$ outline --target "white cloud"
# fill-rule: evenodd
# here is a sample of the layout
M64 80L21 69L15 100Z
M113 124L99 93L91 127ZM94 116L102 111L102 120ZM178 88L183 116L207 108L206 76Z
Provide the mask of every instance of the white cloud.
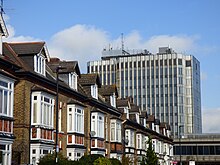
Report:
M220 110L220 106L219 108L211 109L204 108L202 116L203 116L203 133L219 133L220 131L219 122Z
M124 37L125 47L125 49L146 49L153 53L157 53L159 47L164 47L169 46L175 50L176 52L180 52L184 53L189 51L189 52L196 49L197 47L196 41L200 38L199 37L195 35L196 36L178 35L156 35L146 39L142 38L138 31L132 31L132 32ZM118 45L120 45L120 38L114 41L117 42Z
M85 69L86 65L87 62L91 60L96 60L100 59L102 49L103 49L105 44L108 43L108 36L106 32L100 29L98 29L92 26L82 25L76 25L69 28L59 32L54 35L48 43L48 45L51 56L55 56L65 60L75 60L79 61L80 66ZM82 68L80 69L83 70Z
M47 43L51 58L52 57L58 57L62 60L74 60L79 61L81 71L85 73L86 71L86 66L88 61L96 60L100 60L101 56L101 52L103 48L108 48L110 43L113 49L121 48L121 36L115 39L111 39L107 32L103 30L93 26L79 24L63 30L53 35ZM177 35L163 35L153 36L150 38L142 38L138 31L130 31L132 32L124 36L124 43L125 49L146 49L153 53L158 52L158 47L167 46L168 45L178 52L189 52L196 47L196 40L199 38L195 36ZM16 32L14 28L7 23L7 26L10 36L3 41L11 42L36 41L42 41L39 39L37 39L30 36L16 36ZM6 20L10 19L8 16Z
M78 24L69 28L59 32L54 35L49 42L49 49L51 56L55 56L67 60L78 60L81 67L81 70L85 71L87 62L93 60L100 60L101 54L102 49L110 44L113 49L121 48L121 37L114 39L110 40L107 32L97 28L93 26L83 25ZM197 37L193 36L176 36L164 35L154 36L149 39L143 39L137 31L133 31L124 37L125 49L146 49L151 51L149 52L157 53L158 47L171 45L170 46L178 52L183 52L188 51L196 47L196 41Z
M195 36L179 35L174 36L168 35L160 35L158 36L154 36L150 38L150 39L146 41L146 46L147 44L148 49L154 53L157 52L159 46L160 47L169 46L175 50L177 52L183 52L183 53L196 48L196 40L199 38Z

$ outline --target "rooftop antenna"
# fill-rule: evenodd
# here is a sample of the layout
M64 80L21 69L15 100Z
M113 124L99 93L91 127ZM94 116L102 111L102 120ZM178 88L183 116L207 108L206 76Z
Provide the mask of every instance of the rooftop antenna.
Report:
M121 33L121 42L122 50L124 50L124 40L123 33Z
M122 54L124 54L124 40L123 33L121 33L121 44Z
M0 12L1 16L4 14L5 14L3 7L3 0L1 0Z

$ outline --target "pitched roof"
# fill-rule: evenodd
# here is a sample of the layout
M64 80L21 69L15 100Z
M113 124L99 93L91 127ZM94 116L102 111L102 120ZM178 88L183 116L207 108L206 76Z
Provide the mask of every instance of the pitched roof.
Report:
M23 55L36 54L40 53L43 48L45 44L45 42L21 42L19 43L8 43L10 46L14 51L17 55Z
M79 79L79 83L83 86L87 86L97 84L99 88L100 87L101 87L100 79L99 78L98 74L94 73L90 74L81 74L81 78Z
M148 116L147 112L145 111L141 111L140 117L145 118L149 117Z
M126 99L117 99L117 104L116 102L117 107L125 107L129 106L129 101Z
M170 125L168 123L164 122L160 123L160 128L164 128L170 130Z
M147 119L147 122L154 122L155 120L155 116L153 115L149 115Z
M129 114L129 119L135 122L137 122L137 119L135 114Z
M21 70L19 71L29 71L33 72L34 66L33 67L34 63L33 60L35 59L33 58L35 54L37 54L41 53L48 60L50 59L49 55L45 42L23 42L19 43L3 43L3 55L11 60L15 64L21 67Z
M130 112L135 112L139 113L140 111L140 110L139 106L135 105L136 104L131 104L131 108Z
M76 72L78 76L79 75L80 77L80 70L78 64L78 62L76 61L60 61L60 59L58 58L51 58L49 62L47 63L53 72L55 73L57 68L58 67L60 66L64 68L58 72L61 73L65 73Z
M118 96L117 88L116 85L102 85L100 89L99 88L99 93L103 96L109 96L113 94L113 93L117 94L115 95Z

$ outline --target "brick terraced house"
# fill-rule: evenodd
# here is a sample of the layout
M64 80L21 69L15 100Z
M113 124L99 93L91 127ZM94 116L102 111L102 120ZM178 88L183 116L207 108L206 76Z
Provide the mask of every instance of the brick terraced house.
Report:
M138 106L134 104L131 98L123 99L118 98L118 92L115 85L101 85L100 79L98 74L81 74L79 66L77 61L63 61L57 58L51 58L45 42L31 42L11 43L1 42L0 53L0 164L7 165L12 164L31 164L36 165L41 157L47 154L55 152L56 135L58 135L59 152L72 160L77 160L86 154L100 154L109 158L116 158L121 160L123 154L127 155L133 160L133 164L137 164L146 153L147 147L146 142L150 136L154 142L154 148L160 160L160 164L169 164L172 157L172 139L170 138L169 127L165 124L159 122L150 116L147 116L147 112L141 112ZM8 35L2 16L0 16L0 37ZM58 118L58 124L55 123ZM56 133L56 125L58 129Z

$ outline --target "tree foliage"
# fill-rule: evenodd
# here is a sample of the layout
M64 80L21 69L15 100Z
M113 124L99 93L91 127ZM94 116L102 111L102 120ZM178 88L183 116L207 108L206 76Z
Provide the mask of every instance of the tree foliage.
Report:
M93 154L91 155L85 155L83 156L79 159L79 163L86 165L93 165L93 164L95 161L97 159L101 157L101 158L105 156L98 154Z
M122 165L129 165L133 163L131 159L129 159L131 158L125 155L123 155L122 158Z
M122 165L122 164L118 159L114 158L110 158L109 160L110 160L112 165Z
M148 147L147 152L145 157L143 157L143 159L141 163L141 165L156 165L158 163L158 159L156 154L153 148L152 144L152 140L150 137L147 143L148 145Z
M54 165L55 161L55 153L51 154L48 154L40 158L39 161L38 165ZM60 153L58 153L58 163L56 164L61 165L72 165L73 163L73 161L69 160Z
M94 161L93 165L112 165L110 160L108 158L102 157L100 157Z

